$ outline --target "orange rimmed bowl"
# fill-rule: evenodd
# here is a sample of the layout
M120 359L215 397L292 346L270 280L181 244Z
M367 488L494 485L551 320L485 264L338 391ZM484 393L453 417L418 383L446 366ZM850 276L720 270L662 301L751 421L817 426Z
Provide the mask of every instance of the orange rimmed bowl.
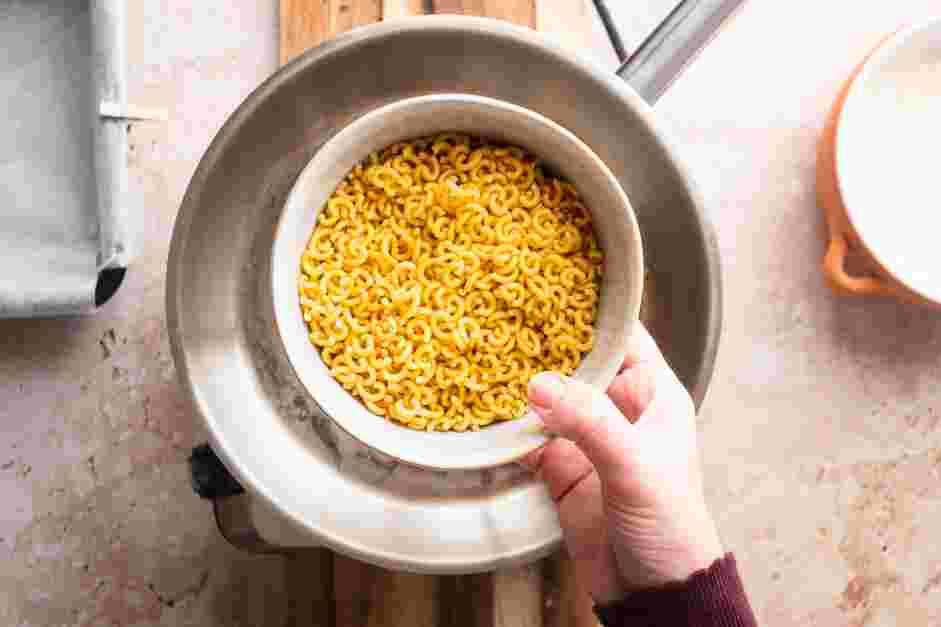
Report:
M822 265L831 287L844 294L885 296L941 308L941 246L937 240L941 227L941 193L931 171L938 172L936 153L941 145L941 17L900 29L883 40L852 73L836 98L819 145L817 177L818 200L826 215L831 239ZM848 270L847 259L855 250L863 260L864 272Z

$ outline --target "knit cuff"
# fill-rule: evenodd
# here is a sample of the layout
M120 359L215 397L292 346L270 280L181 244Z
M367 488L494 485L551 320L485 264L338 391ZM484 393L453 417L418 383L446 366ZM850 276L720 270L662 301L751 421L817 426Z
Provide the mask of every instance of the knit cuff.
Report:
M718 559L707 568L693 574L685 581L633 592L622 601L595 607L595 613L605 627L691 627L695 626L724 627L757 627L757 623L744 591L734 556L729 552L722 558Z

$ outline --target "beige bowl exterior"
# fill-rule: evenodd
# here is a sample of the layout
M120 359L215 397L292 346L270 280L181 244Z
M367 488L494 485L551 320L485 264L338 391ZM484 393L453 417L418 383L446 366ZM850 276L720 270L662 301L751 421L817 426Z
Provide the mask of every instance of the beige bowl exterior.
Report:
M643 253L639 228L626 194L603 162L574 135L548 119L529 110L494 99L462 94L438 94L407 99L379 108L355 120L326 143L303 170L290 193L277 228L272 254L271 277L275 316L284 347L297 376L320 407L347 432L366 445L402 461L422 467L449 470L486 468L509 463L545 443L547 437L539 432L537 418L530 412L520 419L494 424L476 432L426 432L413 430L372 414L333 379L314 346L310 344L298 301L297 286L300 259L324 203L345 175L371 152L400 141L446 131L457 131L520 146L537 156L554 171L575 184L591 212L595 229L605 255L595 342L574 377L603 389L610 384L623 360L630 335L638 318L643 286Z

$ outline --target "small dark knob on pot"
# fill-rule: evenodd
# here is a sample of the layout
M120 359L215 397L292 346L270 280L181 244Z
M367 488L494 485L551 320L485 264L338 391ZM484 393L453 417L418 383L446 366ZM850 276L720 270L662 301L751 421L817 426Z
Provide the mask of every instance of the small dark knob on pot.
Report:
M203 444L193 448L189 461L192 486L195 492L201 497L207 499L213 499L231 496L243 493L244 489L230 473L208 444Z

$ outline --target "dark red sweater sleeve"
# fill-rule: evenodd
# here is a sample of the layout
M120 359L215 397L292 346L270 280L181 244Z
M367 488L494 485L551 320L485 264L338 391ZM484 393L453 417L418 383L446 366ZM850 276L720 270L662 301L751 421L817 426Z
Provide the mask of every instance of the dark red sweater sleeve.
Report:
M625 600L607 605L594 607L601 624L610 627L757 627L756 620L745 593L733 554L729 553L717 560L707 569L694 573L688 580L658 588L642 590L632 593Z

